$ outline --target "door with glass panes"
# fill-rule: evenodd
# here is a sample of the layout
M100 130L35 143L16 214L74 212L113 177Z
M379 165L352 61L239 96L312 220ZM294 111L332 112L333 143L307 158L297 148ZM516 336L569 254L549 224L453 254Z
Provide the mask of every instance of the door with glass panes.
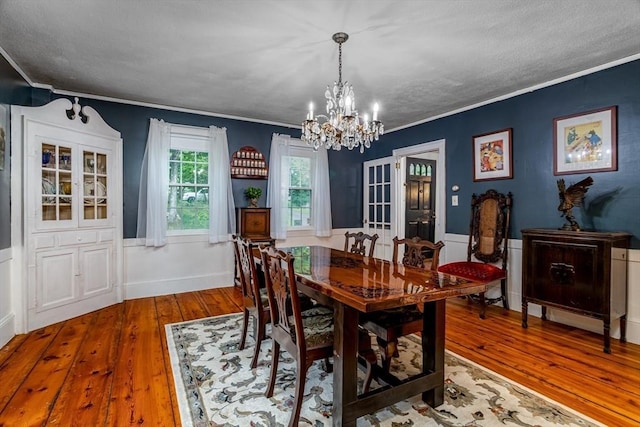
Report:
M396 162L392 156L380 159L364 162L363 169L363 211L364 215L363 224L363 232L370 235L378 234L374 255L375 257L390 260L393 252L393 238L395 234L394 217L395 213L391 206L395 196L395 172L393 168Z

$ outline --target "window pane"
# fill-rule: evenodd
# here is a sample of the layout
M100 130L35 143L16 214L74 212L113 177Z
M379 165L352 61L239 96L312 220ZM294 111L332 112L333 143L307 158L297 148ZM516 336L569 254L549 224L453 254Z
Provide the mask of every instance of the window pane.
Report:
M306 226L311 224L311 189L289 189L288 205L289 209L288 222L288 226Z
M170 181L167 205L167 230L193 230L208 229L209 219L208 153L206 152L171 149L169 166Z
M287 210L286 214L287 222L290 227L299 227L311 225L311 204L312 200L311 195L311 159L307 157L301 157L291 156L289 159L289 188Z

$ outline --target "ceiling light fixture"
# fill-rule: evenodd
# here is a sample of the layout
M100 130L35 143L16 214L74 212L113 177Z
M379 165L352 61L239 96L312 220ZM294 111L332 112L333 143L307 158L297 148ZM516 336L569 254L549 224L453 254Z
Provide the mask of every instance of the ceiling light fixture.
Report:
M302 140L313 146L315 150L323 146L327 149L341 150L344 146L350 150L359 147L361 153L370 146L371 142L378 139L384 132L384 126L378 119L378 104L374 104L371 122L366 114L361 119L355 107L355 96L352 86L347 82L342 83L342 44L346 42L349 36L343 32L338 32L331 37L339 46L339 76L338 81L334 83L332 91L328 85L325 94L327 115L313 116L313 104L310 104L307 118L302 124Z

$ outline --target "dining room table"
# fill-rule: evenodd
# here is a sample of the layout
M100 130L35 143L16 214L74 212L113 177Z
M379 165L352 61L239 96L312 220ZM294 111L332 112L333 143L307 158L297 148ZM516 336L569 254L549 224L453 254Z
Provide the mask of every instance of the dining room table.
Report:
M350 253L322 246L298 246L278 248L295 256L294 266L299 291L321 303L334 308L333 407L332 412L333 426L355 426L357 418L374 412L416 395L421 395L422 401L435 408L444 402L445 313L446 299L485 291L487 284L433 271L407 266L389 261ZM358 393L357 369L359 314L413 305L423 306L422 359L422 370L415 375L401 378L376 366L374 370L374 377L381 386L364 393Z

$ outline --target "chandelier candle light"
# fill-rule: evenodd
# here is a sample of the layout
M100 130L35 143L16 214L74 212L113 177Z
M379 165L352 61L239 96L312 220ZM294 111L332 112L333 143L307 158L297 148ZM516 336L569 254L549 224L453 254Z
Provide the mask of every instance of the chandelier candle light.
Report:
M314 151L323 146L327 149L341 150L342 146L351 150L359 146L361 154L370 146L371 142L378 139L384 132L384 126L378 119L378 104L374 104L372 120L368 120L366 113L363 118L359 116L355 106L355 95L352 86L347 82L342 83L342 44L348 40L348 34L341 32L332 35L333 40L339 45L339 76L338 81L334 83L332 91L328 85L325 94L327 115L313 116L313 104L310 104L306 120L302 124L302 140L313 146Z

